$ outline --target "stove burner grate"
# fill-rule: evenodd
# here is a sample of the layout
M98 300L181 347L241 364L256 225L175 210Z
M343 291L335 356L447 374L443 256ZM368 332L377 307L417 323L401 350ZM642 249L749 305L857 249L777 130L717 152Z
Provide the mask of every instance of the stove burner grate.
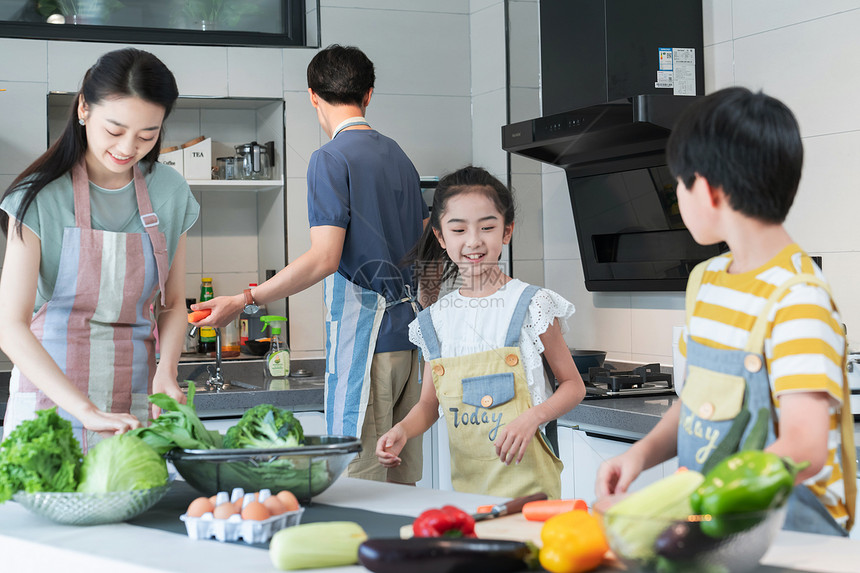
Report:
M627 371L613 370L603 367L591 367L585 380L587 393L591 395L604 396L638 395L651 394L665 394L673 392L672 376L661 372L659 364L653 363L637 367Z

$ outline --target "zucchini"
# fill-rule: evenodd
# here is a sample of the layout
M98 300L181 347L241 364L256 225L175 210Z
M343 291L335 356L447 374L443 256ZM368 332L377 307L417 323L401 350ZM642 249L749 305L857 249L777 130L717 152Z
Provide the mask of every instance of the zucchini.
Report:
M406 571L410 573L515 573L534 566L536 553L529 544L515 541L472 538L429 538L389 539L369 539L359 546L358 562L373 573L402 573Z
M745 440L741 449L744 450L762 450L765 446L768 434L768 425L770 421L770 410L766 407L762 407L758 413L756 419Z
M745 403L742 409L736 417L722 441L713 450L702 466L701 473L706 474L715 466L724 459L737 451L744 432L751 419L751 415Z

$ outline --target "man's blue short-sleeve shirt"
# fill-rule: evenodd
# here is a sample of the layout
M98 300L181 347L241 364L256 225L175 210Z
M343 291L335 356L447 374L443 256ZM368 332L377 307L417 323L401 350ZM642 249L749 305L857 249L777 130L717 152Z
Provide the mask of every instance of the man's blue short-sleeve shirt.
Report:
M404 265L404 258L418 242L422 232L422 221L429 215L420 190L420 178L413 164L395 141L374 130L346 130L312 154L307 172L309 226L337 226L347 230L338 272L353 282L381 294L390 302L403 297L407 284L416 292L412 265ZM383 352L414 349L407 336L408 323L415 317L409 304L400 304L390 308L383 319L375 352Z

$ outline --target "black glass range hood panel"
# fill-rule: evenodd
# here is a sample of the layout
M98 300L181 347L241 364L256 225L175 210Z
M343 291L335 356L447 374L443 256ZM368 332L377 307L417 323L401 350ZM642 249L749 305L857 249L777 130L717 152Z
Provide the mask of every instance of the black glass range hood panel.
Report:
M643 95L510 125L502 127L503 148L507 151L565 168L586 288L590 291L684 291L690 270L699 262L726 251L726 244L703 246L696 243L681 219L676 196L677 183L666 166L665 146L676 117L698 98L694 96Z
M502 126L502 146L504 150L561 167L610 171L614 167L610 164L621 160L663 153L672 125L681 111L699 98L695 96L679 96L646 94L508 125Z
M705 246L697 244L683 223L678 206L675 180L664 163L664 158L658 155L639 162L640 166L608 173L586 175L568 170L568 186L587 290L592 291L683 291L692 268L701 261L727 251L725 243Z

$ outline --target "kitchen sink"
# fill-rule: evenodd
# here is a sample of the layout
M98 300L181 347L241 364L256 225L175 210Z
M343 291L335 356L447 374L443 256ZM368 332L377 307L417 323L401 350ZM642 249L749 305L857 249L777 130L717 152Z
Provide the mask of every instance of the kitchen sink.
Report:
M195 380L195 393L242 392L266 390L264 386L249 384L241 381L233 380L227 381L221 386L208 385L205 380ZM187 391L189 380L184 380L179 382L179 386L183 391Z

